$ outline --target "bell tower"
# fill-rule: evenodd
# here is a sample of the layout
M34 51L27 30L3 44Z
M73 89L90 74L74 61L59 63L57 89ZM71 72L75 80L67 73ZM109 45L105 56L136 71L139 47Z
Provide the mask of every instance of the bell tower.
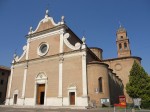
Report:
M127 32L125 28L124 27L120 25L120 26L116 33L117 38L116 41L118 53L118 57L124 57L131 56L131 52L129 44L129 40L127 36Z

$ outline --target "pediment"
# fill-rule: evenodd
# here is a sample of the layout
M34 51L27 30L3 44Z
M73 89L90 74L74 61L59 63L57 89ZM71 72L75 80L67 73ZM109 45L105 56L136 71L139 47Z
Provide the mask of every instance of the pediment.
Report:
M47 79L47 77L44 72L41 72L37 75L36 80Z
M34 32L31 26L30 30L28 34L31 34L39 32L52 28L61 24L61 22L55 23L52 17L49 17L48 12L48 10L46 10L45 18L40 21L36 29L35 28Z
M54 27L60 24L56 24L53 19L52 17L47 17L43 19L39 22L39 24L36 29L33 33L34 33L46 30Z

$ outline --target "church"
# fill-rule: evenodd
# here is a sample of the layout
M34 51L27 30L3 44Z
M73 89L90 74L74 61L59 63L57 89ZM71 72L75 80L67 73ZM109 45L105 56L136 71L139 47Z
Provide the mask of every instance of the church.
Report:
M86 40L84 37L81 39L66 25L64 20L64 16L62 16L60 22L56 23L54 22L53 18L48 15L48 10L46 10L45 16L39 23L35 30L31 27L29 32L27 36L26 34L27 44L23 48L23 52L21 56L14 55L14 58L12 62L10 78L9 79L8 85L5 105L17 105L34 106L38 105L49 106L70 107L85 108L90 105L101 106L104 104L108 104L113 105L114 103L118 103L118 97L121 95L126 95L127 101L130 101L130 99L126 93L125 89L125 85L128 81L128 75L134 61L140 62L142 58L131 56L131 51L129 45L129 41L126 30L121 26L117 31L117 37L116 42L118 50L118 57L111 59L103 59L102 52L104 51L100 48L94 47L91 48L86 45Z

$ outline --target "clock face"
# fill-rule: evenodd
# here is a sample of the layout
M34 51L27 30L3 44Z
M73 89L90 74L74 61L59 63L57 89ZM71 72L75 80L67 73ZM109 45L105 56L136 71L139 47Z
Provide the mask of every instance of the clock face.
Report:
M116 63L118 64L115 64L115 70L119 71L123 68L122 67L120 63Z

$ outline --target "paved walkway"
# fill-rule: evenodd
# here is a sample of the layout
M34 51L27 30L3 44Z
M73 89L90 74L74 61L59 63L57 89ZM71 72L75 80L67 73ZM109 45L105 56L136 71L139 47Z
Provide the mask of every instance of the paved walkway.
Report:
M88 109L77 109L61 108L56 108L56 106L54 110L54 107L30 107L14 106L0 106L0 112L114 112L114 111L113 108L104 108ZM136 110L136 112L150 112L150 110ZM115 112L125 112L125 111L124 109L122 110L116 110ZM132 112L131 109L128 109L126 112Z

